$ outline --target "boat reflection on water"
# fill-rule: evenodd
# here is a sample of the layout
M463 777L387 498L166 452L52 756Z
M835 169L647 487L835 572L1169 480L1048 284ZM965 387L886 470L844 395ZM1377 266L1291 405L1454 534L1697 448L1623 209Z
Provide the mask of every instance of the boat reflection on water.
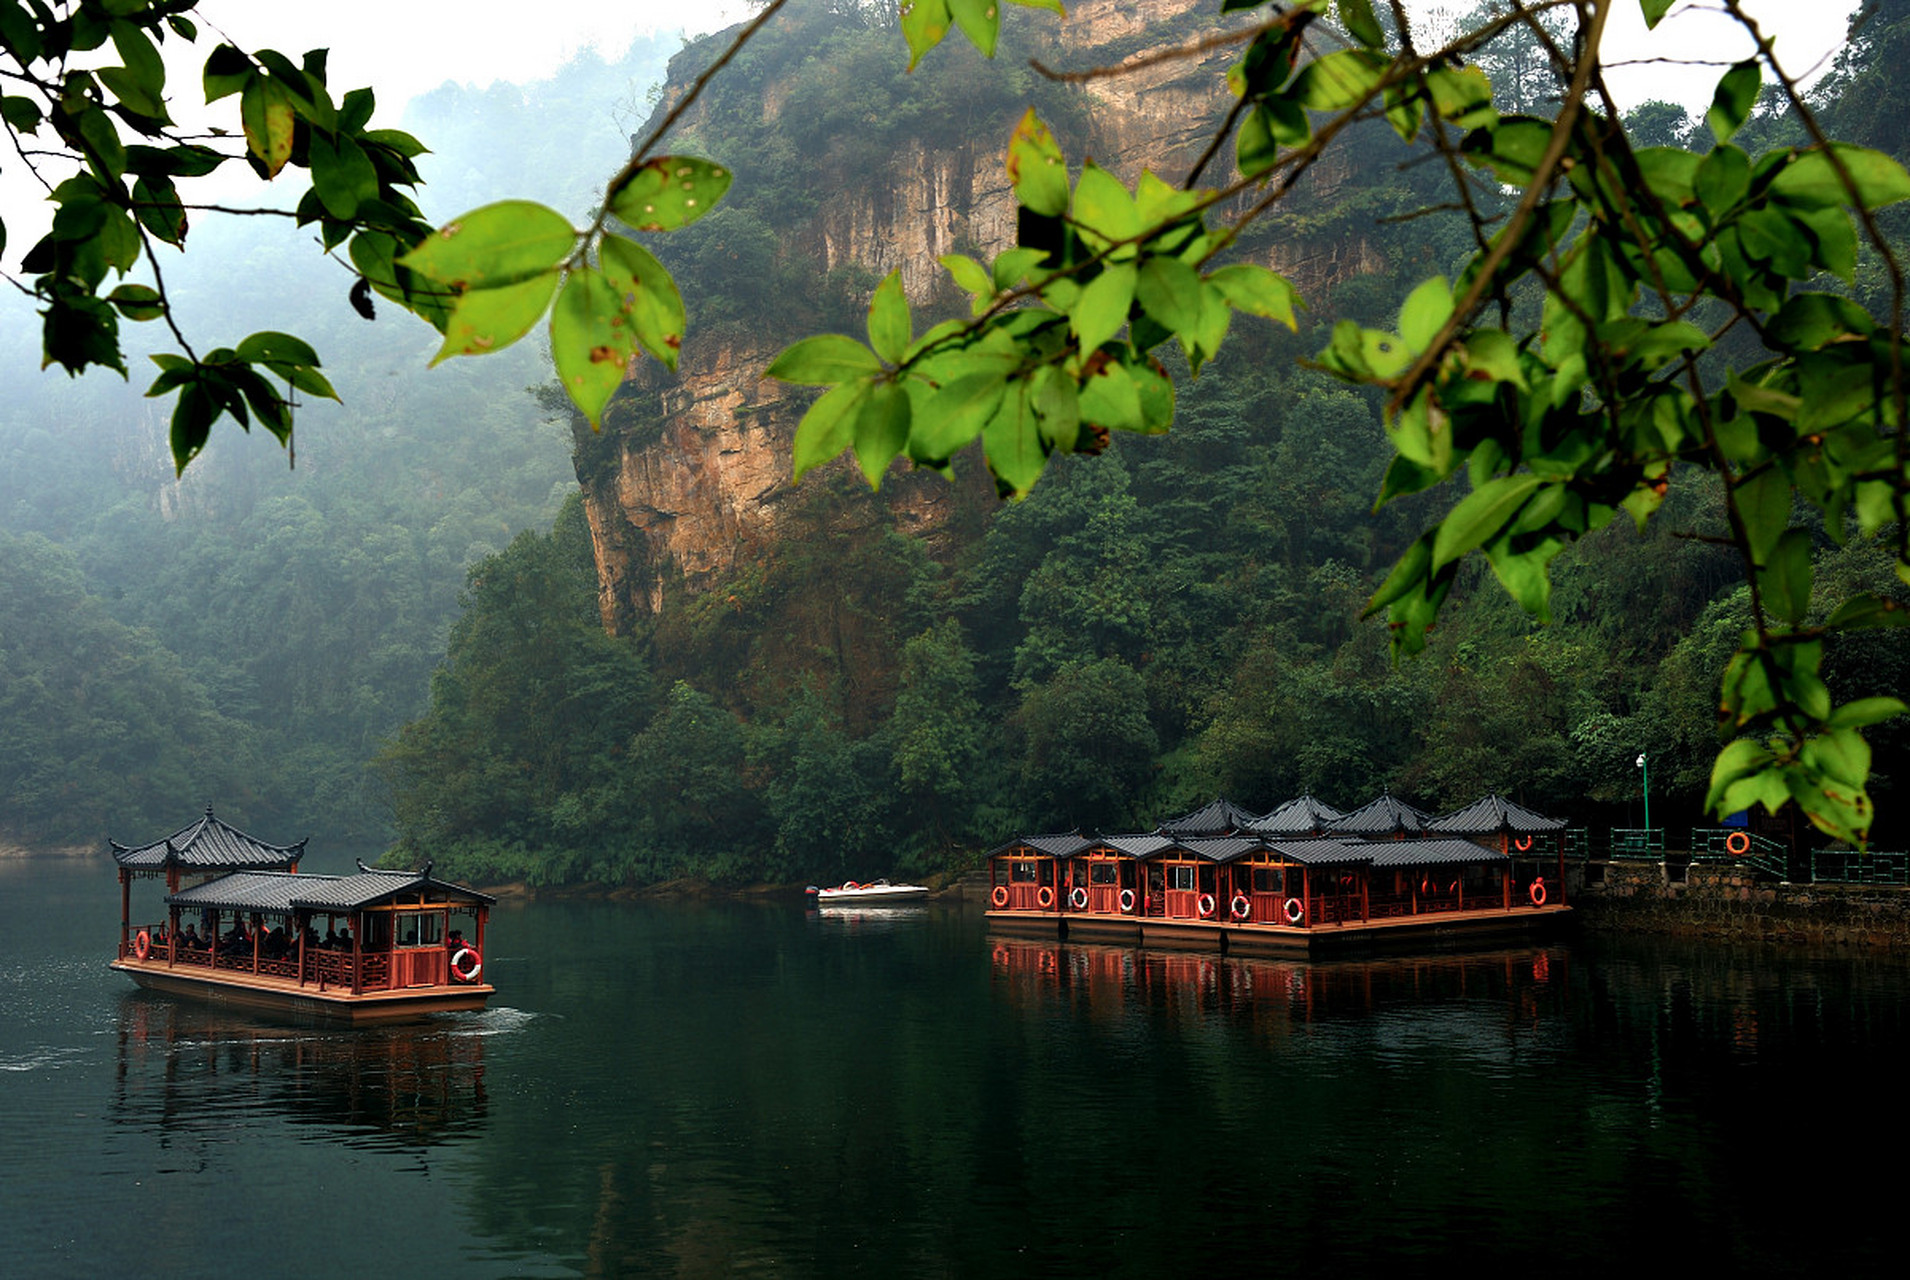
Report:
M825 929L850 933L877 933L918 926L928 919L928 907L918 904L905 906L842 906L826 905L810 908L807 914Z
M1070 1000L1091 1013L1104 1007L1110 1014L1138 1003L1208 1014L1247 1016L1278 1014L1290 1023L1366 1014L1391 1006L1447 1001L1506 1001L1510 1012L1535 1020L1542 1006L1566 998L1569 949L1553 946L1325 962L1240 957L990 936L993 979L1011 995Z
M117 1121L183 1134L199 1134L242 1116L249 1123L264 1118L313 1127L312 1138L380 1149L415 1149L466 1137L480 1130L485 1120L484 1040L524 1015L505 1009L354 1030L318 1028L247 1020L199 1003L136 993L123 998L118 1013L118 1068L112 1105Z

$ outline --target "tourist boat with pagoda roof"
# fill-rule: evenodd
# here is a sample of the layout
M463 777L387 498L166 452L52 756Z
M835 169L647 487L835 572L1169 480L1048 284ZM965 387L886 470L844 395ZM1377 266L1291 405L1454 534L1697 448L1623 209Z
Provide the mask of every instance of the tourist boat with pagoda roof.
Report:
M1147 833L1108 836L1076 832L1017 837L990 851L989 924L999 930L1168 946L1305 954L1486 940L1548 932L1571 914L1564 892L1563 824L1496 795L1437 819L1389 794L1347 814L1306 795L1259 816L1221 799Z
M430 863L420 870L359 869L348 875L299 874L307 842L272 846L218 820L209 806L201 820L159 841L133 847L109 840L121 889L120 941L111 966L145 989L208 1000L216 1004L353 1025L482 1008L496 989L482 977L491 896L432 876ZM132 887L136 881L159 879L165 881L164 918L135 924Z

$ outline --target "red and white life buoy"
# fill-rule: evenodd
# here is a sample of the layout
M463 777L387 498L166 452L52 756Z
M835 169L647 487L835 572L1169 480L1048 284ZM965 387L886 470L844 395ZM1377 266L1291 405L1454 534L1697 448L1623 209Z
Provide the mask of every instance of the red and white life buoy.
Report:
M1007 908L1010 896L1007 886L1003 885L996 885L992 890L990 899L993 906L998 909Z
M1087 888L1080 886L1076 886L1069 895L1069 905L1076 910L1084 910L1088 907L1089 897Z
M1547 890L1542 877L1534 880L1530 886L1529 895L1534 906L1543 906L1547 899Z
M1049 909L1054 905L1055 899L1054 891L1051 887L1044 885L1038 889L1037 898L1039 908L1044 910Z
M1735 831L1728 836L1725 843L1727 851L1734 855L1741 856L1749 851L1751 842L1748 833L1741 831Z
M450 958L450 968L453 975L461 981L468 983L475 982L481 973L483 966L481 956L475 948L468 946L463 946Z
M1304 906L1298 898L1290 897L1284 905L1284 912L1289 923L1296 925L1303 920L1305 913Z
M1120 894L1120 907L1123 912L1131 912L1134 908L1136 899L1133 889L1123 889Z
M1216 910L1216 902L1213 894L1201 893L1197 899L1196 905L1198 913L1201 918L1211 918Z
M136 934L133 944L133 950L137 960L144 962L148 957L151 950L151 938L148 930L143 928Z
M1231 903L1230 908L1232 917L1237 921L1244 921L1248 919L1251 912L1251 900L1244 894L1236 894Z

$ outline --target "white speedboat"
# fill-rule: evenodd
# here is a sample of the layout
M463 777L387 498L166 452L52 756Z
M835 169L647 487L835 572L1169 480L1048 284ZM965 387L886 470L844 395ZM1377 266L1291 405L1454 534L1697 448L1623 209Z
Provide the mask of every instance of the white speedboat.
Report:
M891 905L925 900L931 891L925 886L910 884L893 884L884 878L869 883L847 882L840 886L829 888L808 887L807 892L817 900L818 905L840 906L857 905Z

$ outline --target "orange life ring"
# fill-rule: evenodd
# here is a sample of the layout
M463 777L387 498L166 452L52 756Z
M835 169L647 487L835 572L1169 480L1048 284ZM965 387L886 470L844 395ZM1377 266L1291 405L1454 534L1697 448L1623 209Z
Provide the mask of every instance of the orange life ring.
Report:
M1284 909L1287 920L1291 924L1297 925L1303 920L1305 913L1304 907L1298 898L1289 897L1285 904Z
M1230 908L1233 918L1238 921L1246 921L1251 913L1251 901L1246 895L1237 893L1233 899Z
M468 983L475 982L481 973L483 965L481 956L476 949L467 945L462 947L452 955L449 964L452 974L461 981Z
M1037 895L1038 906L1042 909L1050 909L1054 904L1055 896L1051 887L1044 885L1039 888Z
M1530 851L1533 842L1531 836L1527 835L1518 838L1513 841L1514 846L1519 852Z
M1735 831L1727 837L1725 844L1727 851L1735 855L1741 856L1749 851L1751 843L1747 832L1741 831Z
M1534 906L1543 906L1547 899L1547 890L1542 877L1535 879L1530 886L1529 895Z
M1003 885L996 885L991 892L991 901L994 907L998 909L1005 908L1008 904L1010 896L1007 886Z
M142 928L135 936L133 947L134 954L139 961L145 961L149 956L151 949L151 939L148 930Z
M1122 889L1120 896L1120 907L1123 912L1131 912L1135 905L1135 895L1133 889Z
M1087 888L1080 886L1076 886L1069 895L1069 905L1076 910L1084 910L1088 907L1089 897Z

